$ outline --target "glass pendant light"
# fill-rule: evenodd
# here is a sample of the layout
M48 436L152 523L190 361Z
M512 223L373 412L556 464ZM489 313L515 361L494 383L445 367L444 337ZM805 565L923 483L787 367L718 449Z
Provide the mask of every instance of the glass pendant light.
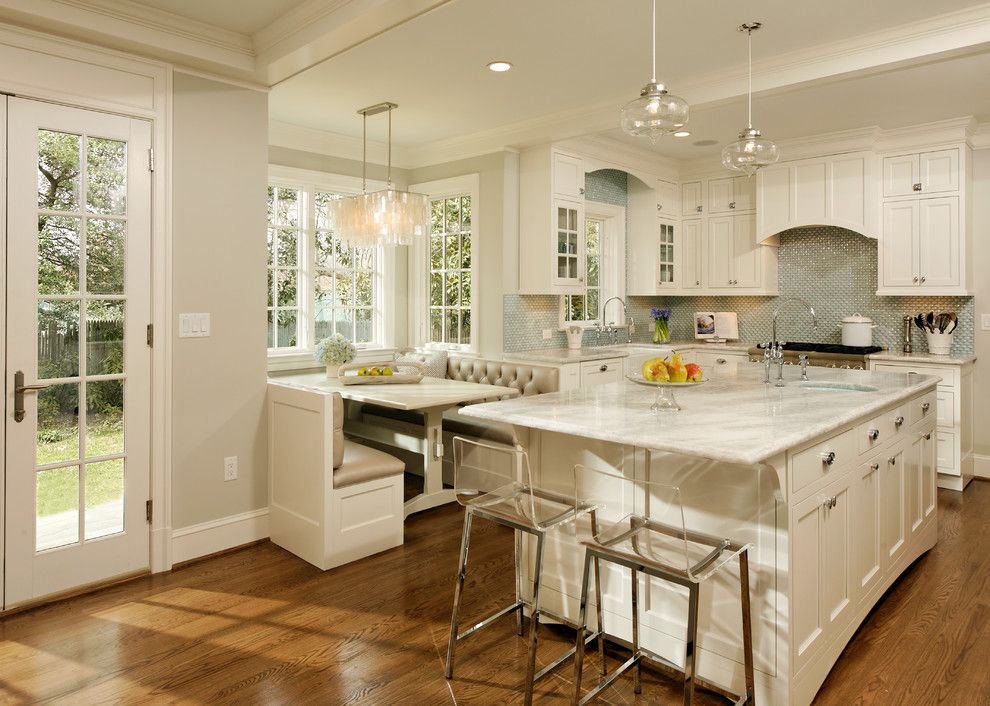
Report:
M777 145L771 140L764 138L759 130L753 127L752 120L752 32L762 28L760 21L742 24L737 30L747 32L749 49L748 92L748 124L746 129L740 132L738 140L722 148L722 164L729 169L739 171L751 176L764 167L779 161L779 151Z
M621 127L628 134L634 136L647 136L655 143L660 136L679 130L687 124L689 117L689 106L685 100L669 93L666 85L656 80L656 0L653 0L652 26L652 52L651 81L641 90L640 97L625 105L621 112Z
M428 237L430 223L429 200L427 195L396 189L391 182L391 144L392 134L391 111L399 106L390 102L383 102L357 111L363 118L362 194L333 200L330 204L330 217L335 236L352 246L367 247L382 245L410 245L415 239ZM367 116L388 112L387 172L385 189L370 193L366 190L367 150Z

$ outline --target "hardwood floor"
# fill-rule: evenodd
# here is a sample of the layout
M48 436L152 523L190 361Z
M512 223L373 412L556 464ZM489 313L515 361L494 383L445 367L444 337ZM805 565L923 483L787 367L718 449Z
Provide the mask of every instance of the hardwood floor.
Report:
M382 704L518 703L526 646L509 618L459 644L455 679L447 683L442 674L461 522L460 509L451 505L416 516L407 523L405 546L324 574L268 542L163 574L0 619L0 703L271 703ZM990 704L990 484L976 482L962 495L940 490L940 543L900 579L859 630L819 693L817 704ZM468 620L504 604L512 592L511 533L477 521L463 611ZM604 694L603 704L680 703L676 682L647 668L642 696L632 694L631 679L622 679ZM571 690L569 666L538 686L540 703L566 704ZM546 630L538 658L545 664L569 644L573 633L564 629ZM723 699L700 692L698 704L725 704ZM597 670L588 668L589 684Z

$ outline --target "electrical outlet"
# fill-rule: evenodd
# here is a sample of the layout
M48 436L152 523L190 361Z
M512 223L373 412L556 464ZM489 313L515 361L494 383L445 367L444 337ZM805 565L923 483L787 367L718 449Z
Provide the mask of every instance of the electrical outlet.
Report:
M552 339L553 335L553 329L543 329L542 334L542 340L548 341Z
M238 478L238 456L224 457L224 481L232 481Z
M984 331L990 331L990 314L981 314L981 329Z

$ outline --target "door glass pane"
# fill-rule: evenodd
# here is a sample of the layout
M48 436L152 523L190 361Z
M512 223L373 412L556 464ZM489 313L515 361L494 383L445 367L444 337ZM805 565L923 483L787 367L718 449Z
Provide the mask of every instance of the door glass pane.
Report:
M567 208L558 207L558 229L567 229L568 220L567 219Z
M80 220L76 218L53 216L39 216L38 254L38 293L43 294L67 294L79 292Z
M38 204L39 208L63 211L79 211L79 200L81 136L45 130L39 130L38 137L39 158L38 169Z
M78 419L79 387L78 383L53 385L37 392L37 438L36 459L38 466L73 460L79 458L79 438Z
M578 231L577 216L577 211L573 209L568 209L568 229L572 231Z
M567 259L559 256L558 261L558 271L557 276L560 278L567 278Z
M108 139L87 137L86 143L87 165L87 209L90 213L122 215L126 212L126 182L127 164L126 143Z
M570 258L568 261L568 278L574 279L577 278L577 262L576 258Z
M87 220L86 247L87 288L88 292L98 294L122 294L124 290L124 266L126 225L124 221L114 220L91 219Z
M85 509L84 518L84 538L88 540L115 534L124 531L124 459L115 459L85 465L84 484Z
M565 232L558 231L558 253L562 254L567 252L567 233Z
M123 380L87 381L86 390L86 457L90 458L124 452L124 427L123 422L124 384Z
M41 300L38 304L38 379L47 379L78 376L79 371L79 301L59 301Z
M120 374L124 372L124 358L123 354L124 338L124 312L125 302L120 300L90 300L87 304L87 318L86 347L87 355L86 372L90 375Z
M76 543L79 539L79 466L66 467L39 471L36 475L36 552Z

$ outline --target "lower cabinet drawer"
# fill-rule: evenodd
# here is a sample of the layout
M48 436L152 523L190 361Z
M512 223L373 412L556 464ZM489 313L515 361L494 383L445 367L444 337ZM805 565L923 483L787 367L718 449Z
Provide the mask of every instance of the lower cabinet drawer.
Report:
M938 418L937 422L939 426L948 427L954 427L956 423L955 412L955 392L946 390L939 389L937 393L937 402Z
M909 425L908 418L909 411L906 404L893 410L886 412L859 426L859 450L861 454L869 452L875 448L892 440Z
M913 373L921 375L935 376L941 379L940 385L951 386L956 386L956 369L952 367L929 365L916 365L897 363L884 363L878 362L871 364L871 369L876 372L907 374Z
M595 361L583 363L581 367L581 387L588 387L618 382L622 380L623 370L623 361L620 359L609 359L607 360Z
M939 473L954 475L960 475L961 471L956 462L957 457L955 449L956 447L956 437L954 433L942 431L937 431L936 458L937 469Z
M943 423L943 408L941 398L941 393L932 392L919 399L912 400L910 403L909 416L909 423L912 425L930 417L937 410L939 423Z
M804 449L793 454L789 462L793 492L797 492L817 480L828 475L834 468L845 467L858 459L858 448L856 438L858 428L849 430L837 436Z

